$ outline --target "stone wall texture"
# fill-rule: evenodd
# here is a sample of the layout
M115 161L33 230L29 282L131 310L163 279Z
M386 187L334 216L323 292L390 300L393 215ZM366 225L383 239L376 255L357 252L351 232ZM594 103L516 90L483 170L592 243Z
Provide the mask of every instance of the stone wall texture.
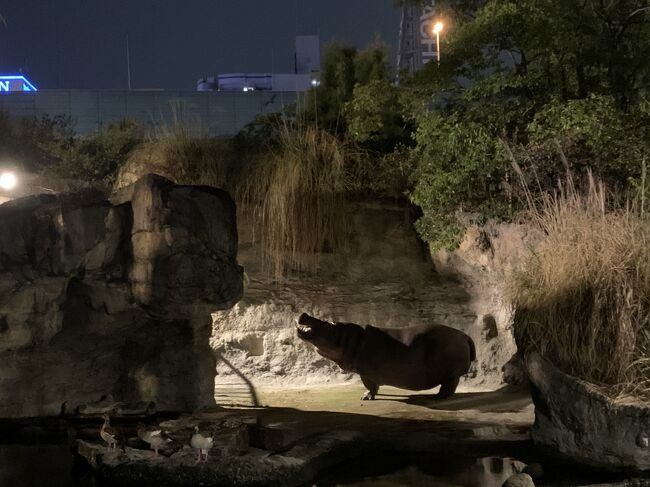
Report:
M535 422L530 434L534 442L580 463L613 470L633 470L650 472L650 405L645 402L630 399L615 401L598 391L596 386L562 372L540 356L536 351L526 355L525 363L530 380L533 399L535 406Z
M99 192L88 190L70 194L30 196L0 205L0 417L21 417L59 414L64 403L68 411L110 393L117 402L154 401L159 410L186 410L213 403L214 356L209 344L212 311L232 307L243 293L243 271L236 261L238 243L234 202L226 192L208 187L178 186L159 176L147 175L109 200Z

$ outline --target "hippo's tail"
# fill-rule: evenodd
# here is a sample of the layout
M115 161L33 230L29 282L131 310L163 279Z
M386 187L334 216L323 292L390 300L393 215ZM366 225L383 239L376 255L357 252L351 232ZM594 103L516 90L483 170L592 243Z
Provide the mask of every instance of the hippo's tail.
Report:
M476 359L476 352L475 345L471 337L467 336L470 352L470 361L475 361Z

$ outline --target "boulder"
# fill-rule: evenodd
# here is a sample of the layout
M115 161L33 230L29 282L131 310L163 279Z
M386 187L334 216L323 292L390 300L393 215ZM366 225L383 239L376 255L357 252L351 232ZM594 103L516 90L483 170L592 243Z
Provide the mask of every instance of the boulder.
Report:
M521 473L527 474L535 481L541 481L544 476L544 470L542 465L538 463L534 463L532 464L526 465L523 469Z
M504 482L503 487L535 487L533 480L530 475L524 473L520 473L511 476Z
M524 369L523 361L518 353L516 353L502 366L503 378L504 382L508 384L517 386L526 384L527 380L526 373Z
M562 372L534 351L526 355L525 362L531 385L531 390L535 408L535 422L531 432L532 439L536 444L548 448L582 464L612 470L650 471L650 451L647 440L650 430L650 405L646 402L632 400L624 401L615 401L599 391L593 385Z
M243 293L242 268L236 264L237 238L234 203L228 194L215 188L178 186L159 176L147 175L109 201L100 191L85 190L70 194L30 196L0 205L0 363L0 417L46 416L72 410L108 395L123 403L154 402L159 410L185 410L213 403L215 362L209 343L212 311L231 308Z

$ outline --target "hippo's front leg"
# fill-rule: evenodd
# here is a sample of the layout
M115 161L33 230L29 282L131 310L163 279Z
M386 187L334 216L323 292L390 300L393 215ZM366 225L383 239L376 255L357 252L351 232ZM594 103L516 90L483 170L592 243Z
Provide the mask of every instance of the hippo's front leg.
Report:
M361 376L361 380L364 385L368 390L366 394L362 396L361 400L374 400L379 388L379 385L369 379L365 377Z

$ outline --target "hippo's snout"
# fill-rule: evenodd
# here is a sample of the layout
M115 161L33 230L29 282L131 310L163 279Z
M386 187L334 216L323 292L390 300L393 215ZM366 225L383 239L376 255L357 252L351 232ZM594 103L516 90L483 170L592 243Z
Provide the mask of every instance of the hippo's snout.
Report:
M306 313L302 313L298 319L298 323L302 325L313 327L323 326L331 324L329 322L323 321L311 316Z
M298 336L303 340L312 341L323 329L323 325L328 325L329 323L320 320L302 312L297 321L296 328Z

